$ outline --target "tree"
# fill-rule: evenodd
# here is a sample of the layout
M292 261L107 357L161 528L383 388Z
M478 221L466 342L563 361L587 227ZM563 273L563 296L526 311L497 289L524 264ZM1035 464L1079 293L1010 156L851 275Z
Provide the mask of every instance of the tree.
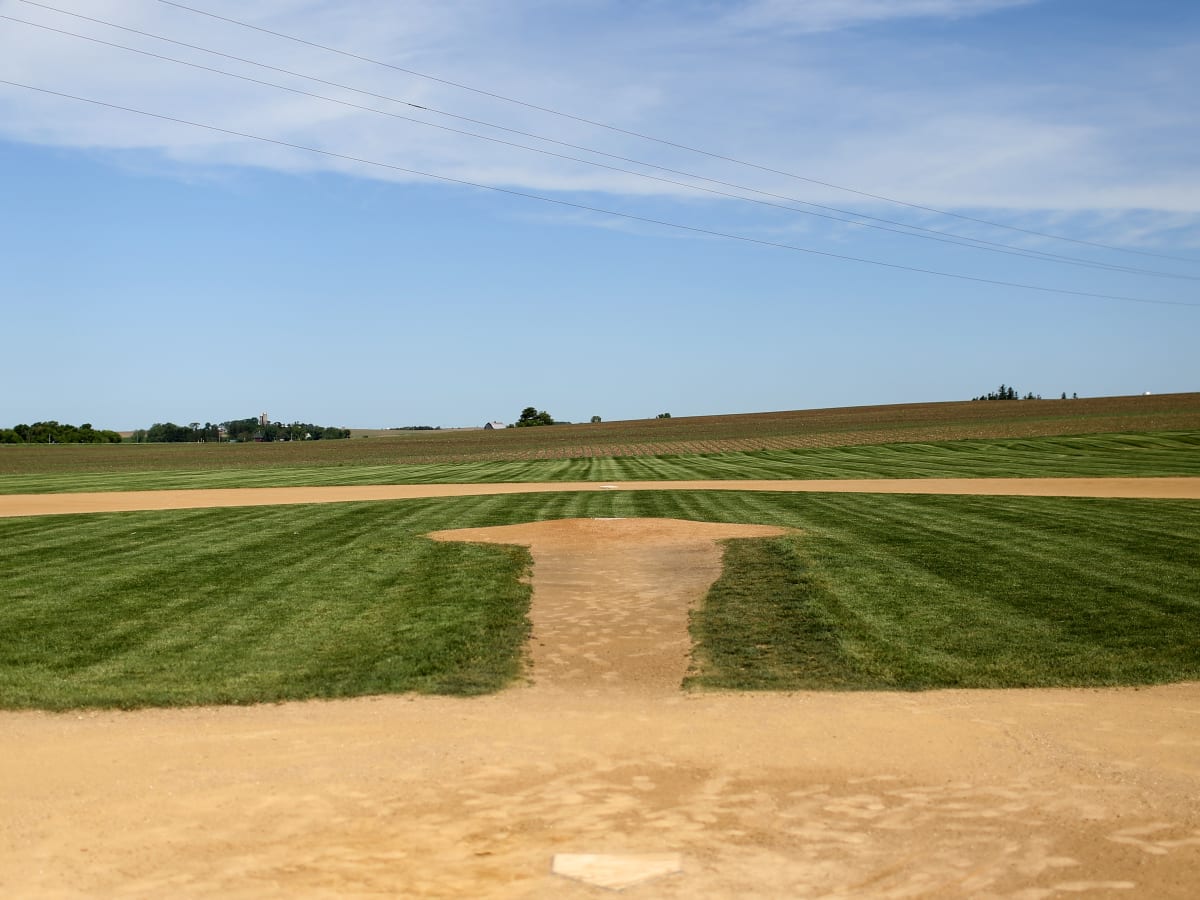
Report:
M556 423L550 414L544 410L540 411L533 407L527 407L521 412L520 416L515 424L516 427L525 427L551 425Z
M671 419L671 412L664 412L659 414L658 414L656 418L661 419Z
M597 415L593 415L589 421L594 424L602 422L601 416Z

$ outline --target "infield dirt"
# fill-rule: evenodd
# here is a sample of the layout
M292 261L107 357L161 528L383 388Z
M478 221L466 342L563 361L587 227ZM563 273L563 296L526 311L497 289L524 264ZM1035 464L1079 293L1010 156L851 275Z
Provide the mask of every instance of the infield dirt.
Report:
M488 697L465 699L405 696L271 706L75 713L0 713L0 894L7 896L271 896L590 897L606 892L550 874L555 853L679 853L684 870L623 891L628 897L1194 896L1200 870L1200 684L1116 690L946 691L923 693L684 694L677 688L687 663L686 614L720 570L716 540L747 527L652 520L555 521L439 535L443 539L495 540L529 544L535 559L531 683Z

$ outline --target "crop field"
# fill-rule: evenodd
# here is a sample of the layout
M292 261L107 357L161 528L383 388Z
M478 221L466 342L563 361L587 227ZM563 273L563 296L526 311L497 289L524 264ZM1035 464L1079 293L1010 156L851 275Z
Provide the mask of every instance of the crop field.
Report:
M234 703L416 691L471 694L495 690L520 678L529 623L528 552L519 548L435 544L423 536L435 530L579 517L653 517L776 525L795 530L791 537L729 542L723 575L691 620L696 655L691 687L840 690L1143 684L1200 679L1200 502L1034 498L615 491L591 494L556 493L282 507L119 513L0 520L0 706L53 708ZM141 488L461 481L629 479L1200 475L1200 430L1063 437L984 439L671 456L391 465L363 464L352 454L340 464L237 468L94 472L84 457L58 457L64 447L21 448L24 472L0 476L0 490L6 493ZM235 448L187 448L175 461L192 467L199 456ZM947 418L945 428L991 428ZM558 428L526 429L551 441ZM972 412L999 402L957 405ZM51 463L29 463L39 451Z
M495 430L397 431L346 440L265 444L146 444L38 446L0 445L0 477L22 474L196 472L218 469L261 469L594 459L824 449L900 443L912 445L969 439L1004 439L1137 432L1200 431L1200 393L1062 400L932 403L699 417Z

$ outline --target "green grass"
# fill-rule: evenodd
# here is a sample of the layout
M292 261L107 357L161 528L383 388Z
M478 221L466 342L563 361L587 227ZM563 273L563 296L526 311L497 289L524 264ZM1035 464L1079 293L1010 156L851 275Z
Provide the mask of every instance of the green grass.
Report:
M4 599L0 601L0 705L15 707L130 706L252 702L407 691L471 694L495 690L519 675L520 651L528 632L528 553L521 549L436 543L416 536L439 519L423 514L420 504L388 507L356 504L329 508L204 511L9 520L0 527L0 571L4 571Z
M730 546L725 573L692 623L702 669L690 683L707 687L900 689L1110 685L1159 683L1200 678L1200 503L1030 498L914 497L892 498L818 494L802 504L794 523L805 530L801 537Z
M0 494L93 491L460 482L464 483L655 480L933 477L1039 477L1200 476L1200 430L994 440L968 440L792 450L770 450L708 454L562 459L557 460L391 465L361 465L100 473L79 471L0 475Z
M0 706L53 708L233 703L415 691L468 694L494 690L520 677L528 622L527 553L503 547L433 543L421 536L431 530L580 516L652 516L776 524L799 530L792 538L730 543L725 574L693 621L699 669L689 682L698 687L841 689L1143 684L1200 678L1200 503L1179 501L764 494L711 492L616 492L457 498L419 501L0 519Z

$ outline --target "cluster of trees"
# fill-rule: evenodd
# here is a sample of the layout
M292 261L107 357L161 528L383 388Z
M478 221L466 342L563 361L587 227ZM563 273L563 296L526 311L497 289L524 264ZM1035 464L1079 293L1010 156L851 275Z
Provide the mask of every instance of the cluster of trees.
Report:
M556 421L548 412L531 407L527 407L521 413L517 421L506 427L525 427L562 424L572 424L565 421ZM657 415L657 419L668 419L672 416L668 411ZM602 422L602 418L595 414L589 421L594 424Z
M221 437L219 427L211 423L202 424L195 422L185 426L169 422L164 423L155 423L148 429L137 429L132 434L131 439L136 443L193 442L219 441Z
M110 430L95 430L89 422L78 426L51 421L36 422L32 425L19 424L10 429L0 429L0 443L10 444L29 443L121 443L122 437L118 432Z
M179 425L170 422L153 424L149 429L140 429L134 432L132 438L136 442L199 442L240 441L268 442L301 440L342 439L351 437L349 429L295 422L287 424L277 422L262 424L257 417L227 421L218 424L193 422L187 425Z
M1014 387L1005 385L1002 383L997 390L972 398L972 400L1041 400L1043 396L1030 392L1021 397ZM1064 400L1068 399L1066 392L1062 392L1060 399ZM1072 393L1071 399L1078 399L1078 393Z
M541 426L559 424L570 424L564 423L556 422L550 414L543 410L539 411L534 407L527 407L521 413L516 423L508 427L524 427Z
M1020 399L1029 400L1038 400L1042 399L1041 395L1036 395L1031 392L1021 397L1014 387L1006 385L1002 383L997 390L971 399L976 400L1016 400Z
M262 425L256 417L222 423L228 440L273 442L277 441L345 439L351 437L350 429L295 422L286 425L278 422Z

